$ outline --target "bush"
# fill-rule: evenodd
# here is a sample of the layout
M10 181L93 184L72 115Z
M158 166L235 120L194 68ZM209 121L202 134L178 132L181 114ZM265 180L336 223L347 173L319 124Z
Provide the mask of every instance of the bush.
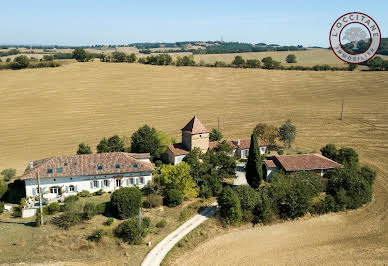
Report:
M97 213L97 208L95 203L91 202L86 202L83 209L83 213L82 218L86 220L89 220L93 218Z
M16 169L12 168L8 168L1 171L1 175L3 175L4 181L8 182L10 180L14 177L15 177L16 173ZM0 197L1 199L1 195Z
M240 222L242 218L242 213L241 209L240 200L236 193L229 187L225 187L217 199L218 203L220 206L220 214L226 224L236 224Z
M245 211L245 210L252 211L257 204L259 200L259 195L258 191L257 191L248 185L241 185L240 187L239 185L235 191L240 200L242 210Z
M96 205L96 208L97 214L105 214L106 212L107 207L107 203L100 203Z
M1 215L4 211L5 202L4 204L4 202L0 202L0 213Z
M122 239L130 244L141 244L142 242L143 237L145 236L146 232L143 226L139 225L138 217L134 217L129 220L127 220L123 222L116 228L114 232L116 236Z
M39 210L37 210L35 217L35 227L40 227L41 225L41 216Z
M374 181L376 176L376 172L369 168L370 167L364 166L360 168L360 173L364 180L368 182L371 186L372 185Z
M142 220L142 226L145 228L150 228L151 226L151 219L148 217L144 217Z
M100 196L104 194L105 192L101 189L93 193L94 196Z
M167 226L167 221L164 219L163 219L157 223L156 226L158 228L163 228Z
M156 160L155 163L156 167L159 167L163 164L161 160Z
M118 190L114 191L111 196L111 206L112 214L116 217L122 219L126 219L138 214L142 201L142 193L138 188L134 187L123 187Z
M91 195L89 191L85 190L82 191L77 193L77 196L82 197L90 197Z
M99 229L95 231L87 238L87 240L99 243L103 237L104 233L103 229Z
M79 200L79 196L77 195L73 195L66 197L64 200L64 204L70 204L75 202Z
M61 228L66 230L70 228L70 227L78 224L81 223L82 219L82 214L80 213L72 212L68 211L70 212L65 212L61 215L52 219L52 223Z
M20 69L27 68L30 62L28 57L24 55L20 55L20 56L14 58L12 65L12 68L15 69Z
M149 199L148 201L147 199L142 202L142 207L145 208L149 209L153 207L152 206L150 202L149 203Z
M109 217L104 224L107 226L109 226L113 224L115 220L113 217Z
M159 195L155 194L152 194L148 195L148 200L151 205L151 207L159 207L163 205L163 197Z
M208 199L212 197L213 195L213 193L211 187L206 183L205 183L201 185L199 193L199 196L202 198Z
M253 211L254 217L253 221L251 221L255 224L260 223L266 223L270 221L272 216L271 204L269 199L266 193L262 190L260 193L260 197L258 202Z
M47 206L47 213L50 215L56 214L58 211L59 213L60 207L59 203L55 202L52 203Z
M283 150L279 150L278 152L277 150L278 155L283 155L284 153L284 151Z
M253 222L255 217L252 212L253 211L248 210L244 210L243 212L242 210L242 221L247 222Z
M169 207L174 207L180 205L183 201L184 198L184 194L180 191L176 189L169 189L166 196L164 199L164 203Z

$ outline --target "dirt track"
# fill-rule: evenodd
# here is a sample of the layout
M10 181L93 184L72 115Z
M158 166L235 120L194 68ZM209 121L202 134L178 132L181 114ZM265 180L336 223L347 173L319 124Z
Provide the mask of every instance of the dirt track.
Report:
M330 214L319 217L307 218L295 221L229 233L210 240L200 245L192 252L181 257L175 264L180 265L259 265L267 264L286 265L314 265L318 264L367 265L388 265L388 217L387 208L388 196L387 175L382 176L381 172L374 186L375 194L373 202L362 209L339 214Z

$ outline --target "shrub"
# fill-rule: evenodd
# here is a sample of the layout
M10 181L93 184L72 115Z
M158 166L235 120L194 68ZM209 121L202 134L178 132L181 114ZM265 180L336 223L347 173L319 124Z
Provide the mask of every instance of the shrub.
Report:
M145 236L146 232L143 226L139 225L138 217L134 217L129 220L127 220L123 222L116 228L114 232L116 236L122 239L130 244L141 244L142 242L143 237Z
M159 207L163 205L163 197L159 195L155 194L152 194L148 195L148 200L151 205L151 207Z
M257 191L248 185L241 185L240 187L239 185L235 191L240 200L242 210L245 211L245 210L252 211L257 204L259 200L259 195L258 191Z
M20 69L27 68L30 62L29 58L28 57L24 55L20 55L20 56L14 58L12 65L12 68L15 69Z
M93 218L97 213L97 208L95 203L91 202L86 202L83 209L83 213L82 218L86 220L89 220Z
M376 172L369 168L370 167L364 166L360 168L360 173L364 180L365 180L371 185L372 185L374 181L376 176Z
M226 224L236 224L241 221L242 217L241 207L240 202L240 200L236 193L229 187L225 187L222 191L217 200L220 206L220 214Z
M201 185L200 189L199 196L203 198L208 199L213 196L213 193L211 187L206 183L205 183Z
M66 197L64 200L64 204L70 204L75 202L79 200L79 196L77 195L73 195Z
M113 224L115 220L113 217L109 217L104 224L107 226L109 226Z
M101 189L93 193L94 196L100 196L104 194L105 192Z
M41 225L41 216L39 210L37 210L35 217L35 227L40 227Z
M82 197L90 197L91 196L89 191L85 190L82 191L77 193L77 196Z
M111 198L111 207L113 215L118 218L123 219L129 218L137 214L138 214L142 201L142 196L141 192L138 188L134 187L124 187L112 193Z
M243 212L242 210L242 221L247 222L251 222L253 221L255 217L252 212L253 211L248 210L244 210Z
M6 169L5 169L1 171L1 175L3 175L4 181L8 182L8 181L14 177L15 177L16 173L16 169L12 168L8 168Z
M156 167L160 167L162 165L162 161L160 160L156 160L155 163Z
M72 212L68 211L70 212L65 212L58 217L56 217L52 219L52 223L61 228L66 230L70 228L70 227L78 224L81 223L82 214L80 213Z
M148 228L151 227L151 219L148 217L144 217L142 220L142 225L144 228Z
M278 152L277 150L278 155L283 155L284 153L284 151L283 150L279 150Z
M96 205L96 208L97 214L104 214L106 213L107 205L106 203L100 203Z
M179 205L182 203L184 198L184 194L180 191L176 189L169 189L166 196L164 199L165 203L168 207L174 207Z
M5 204L4 202L0 202L0 214L4 212L4 208Z
M52 203L47 206L47 211L49 215L52 215L57 213L58 211L59 213L60 207L59 203L55 202Z
M149 199L148 201L147 199L142 202L142 207L145 208L149 209L153 207L152 206L150 202L149 203Z
M167 221L164 219L163 219L157 223L156 226L158 228L163 228L167 226Z
M270 221L271 219L272 214L271 205L270 201L265 191L261 191L259 200L253 211L254 216L255 216L252 222L255 224L260 223L266 223Z
M103 229L99 229L95 231L87 238L87 240L99 243L103 237L104 233Z

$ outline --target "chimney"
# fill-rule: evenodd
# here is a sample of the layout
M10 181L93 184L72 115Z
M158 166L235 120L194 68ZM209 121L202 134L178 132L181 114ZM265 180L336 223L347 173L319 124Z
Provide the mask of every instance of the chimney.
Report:
M33 162L34 161L30 160L29 165L30 165L30 169L32 169L34 167Z
M237 142L238 146L240 146L240 139L238 139Z

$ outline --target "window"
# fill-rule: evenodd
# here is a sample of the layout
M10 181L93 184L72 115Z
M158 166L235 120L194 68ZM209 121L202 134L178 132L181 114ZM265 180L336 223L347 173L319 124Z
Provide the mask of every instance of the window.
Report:
M67 166L69 164L66 162L65 161L64 166Z
M144 178L142 176L140 179L140 184L144 184Z
M98 187L99 180L98 182L98 180L94 180L93 182L93 186L94 188Z
M102 170L103 168L103 166L102 165L98 165L97 168L97 170Z
M56 168L56 173L62 173L63 169L61 168Z
M104 187L109 187L109 180L105 180L103 181Z
M115 168L119 169L120 168L120 164L115 164Z
M133 178L129 178L130 184L134 184L134 179Z
M138 164L136 163L134 163L133 166L134 168L138 168Z
M74 162L75 167L77 164L77 162Z
M121 179L116 179L116 187L121 187Z
M48 167L47 172L48 174L53 173L53 169L49 168Z
M69 192L74 192L75 190L75 189L74 185L70 185L69 188Z
M50 193L57 194L59 193L59 188L57 187L53 187L51 188L50 189Z

